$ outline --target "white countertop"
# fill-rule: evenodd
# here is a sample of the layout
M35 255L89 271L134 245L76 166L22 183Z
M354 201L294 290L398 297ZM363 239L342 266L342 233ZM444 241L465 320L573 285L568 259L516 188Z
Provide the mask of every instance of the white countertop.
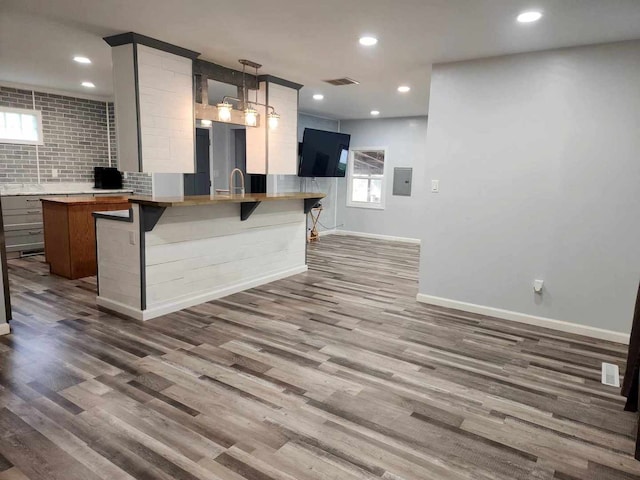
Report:
M133 193L132 189L99 189L93 188L93 183L64 183L25 184L8 184L0 185L0 196L44 195L90 194L113 193Z

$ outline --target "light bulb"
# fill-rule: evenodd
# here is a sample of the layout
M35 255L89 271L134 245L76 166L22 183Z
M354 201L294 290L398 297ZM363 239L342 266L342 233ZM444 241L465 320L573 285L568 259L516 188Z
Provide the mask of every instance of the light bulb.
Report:
M251 108L246 108L245 111L245 125L255 127L257 124L257 112L255 109Z
M231 117L231 115L232 105L228 103L224 102L225 103L221 103L217 104L218 112L218 117L219 121L226 122L230 121Z
M524 12L519 15L518 14L517 20L518 22L523 23L529 23L534 22L542 18L542 13L537 11L527 11L529 12Z
M276 129L278 126L280 115L274 112L273 112L268 115L268 122L270 129Z

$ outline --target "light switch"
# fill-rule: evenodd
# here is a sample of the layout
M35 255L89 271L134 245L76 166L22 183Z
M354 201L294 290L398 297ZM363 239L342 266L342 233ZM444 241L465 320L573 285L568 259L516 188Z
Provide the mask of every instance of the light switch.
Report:
M52 178L58 178L58 169L54 168L52 168L51 173Z
M135 232L131 231L129 233L129 241L130 245L136 245L136 241Z
M439 193L439 180L432 180L431 183L431 189L432 193Z

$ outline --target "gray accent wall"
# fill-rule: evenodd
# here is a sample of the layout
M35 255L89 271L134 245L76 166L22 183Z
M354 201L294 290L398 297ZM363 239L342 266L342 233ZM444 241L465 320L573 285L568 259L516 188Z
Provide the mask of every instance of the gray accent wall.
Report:
M132 172L127 172L127 178L123 178L123 188L133 190L135 194L142 195L152 195L152 175L148 173Z
M385 204L382 210L346 206L347 184L343 178L339 183L338 208L338 222L343 230L379 235L418 239L423 235L425 228L423 222L424 206L419 199L421 193L425 188L427 124L427 116L419 117L388 118L341 121L341 132L351 135L351 148L387 147L387 156L385 163L385 185L383 193ZM395 167L408 167L413 169L412 196L392 196L393 172Z
M42 111L44 145L38 146L38 151L41 183L54 182L93 182L93 166L108 166L108 157L105 102L39 92L35 92L35 108ZM5 183L37 183L36 147L32 145L23 145L0 143L0 182ZM31 91L5 87L0 87L0 105L15 108L33 109ZM58 169L58 178L52 178L52 168Z
M117 167L117 146L113 103L108 103L108 115L106 102L35 91L35 108L42 111L44 145L38 146L38 155L36 155L36 146L0 143L0 183L38 184L38 163L40 171L40 183L71 182L93 183L93 170L95 166L110 166ZM0 106L30 109L34 108L31 90L0 86ZM125 188L132 188L138 194L151 194L151 178L148 174L133 172L123 182ZM58 169L58 178L52 177L52 169ZM109 146L111 161L109 163Z
M440 194L424 192L420 201L419 232L422 240L419 290L423 294L624 333L629 333L640 276L640 62L640 42L636 41L508 56L433 66L426 160L425 181L440 180ZM533 293L533 280L544 279L543 295Z

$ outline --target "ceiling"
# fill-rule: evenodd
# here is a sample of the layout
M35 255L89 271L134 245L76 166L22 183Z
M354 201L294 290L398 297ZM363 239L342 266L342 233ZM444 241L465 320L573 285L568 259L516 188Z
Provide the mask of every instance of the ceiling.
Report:
M0 82L10 82L106 97L112 96L110 48L101 40L104 36L131 31L160 39L202 53L201 58L238 69L237 58L247 58L265 65L261 71L306 85L301 91L300 109L305 112L338 119L368 118L370 110L380 110L380 117L422 115L427 114L431 65L437 63L561 47L640 38L640 0L429 0L182 0L1 0L0 5ZM514 20L519 12L532 9L543 11L544 17L535 24L519 24ZM360 85L335 87L322 81L346 76L359 80ZM358 37L369 33L379 39L378 46L367 48L358 44ZM89 66L77 64L70 59L75 55L85 55L94 62ZM395 90L401 83L412 86L409 94L400 94ZM84 80L92 81L97 87L90 91L79 85ZM313 93L324 93L323 101L312 100Z

